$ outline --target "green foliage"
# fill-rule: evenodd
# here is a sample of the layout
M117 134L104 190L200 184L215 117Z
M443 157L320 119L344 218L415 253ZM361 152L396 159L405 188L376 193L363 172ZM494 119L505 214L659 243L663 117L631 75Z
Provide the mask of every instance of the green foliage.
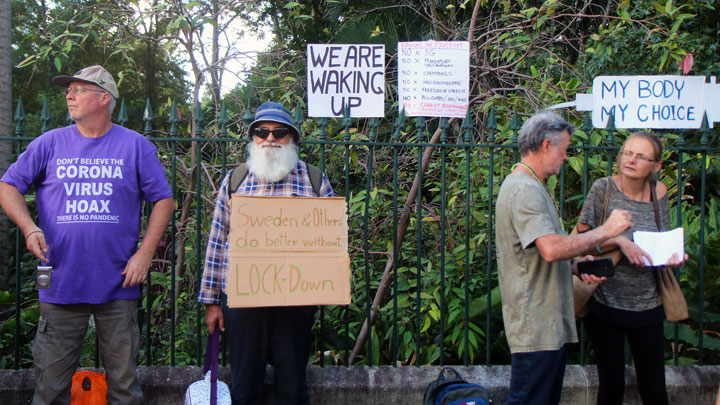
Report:
M379 124L377 140L404 142L396 146L320 144L316 140L363 142L369 139L369 120L353 119L347 126L339 119L303 121L302 159L324 168L337 194L348 198L353 299L350 306L325 308L316 328L312 363L342 364L351 351L394 249L394 229L404 212L408 215L407 236L398 244L397 269L391 272L388 293L373 309L379 313L358 360L360 364L413 364L508 363L510 358L502 325L493 238L492 207L501 182L519 157L512 147L523 119L542 107L574 99L574 94L588 90L595 75L677 73L675 63L691 52L695 57L694 74L718 74L717 4L711 0L583 3L583 9L568 1L480 1L475 21L471 21L475 1L279 1L271 0L242 5L219 1L232 16L243 16L249 30L271 26L274 45L250 68L243 84L224 96L230 118L228 137L245 140L245 112L269 99L306 112L305 51L307 43L385 43L387 56L386 116ZM34 64L14 70L15 95L22 94L29 115L27 134L38 134L37 112L58 65L65 72L101 59L123 74L123 84L128 86L133 129L144 128L140 118L148 96L143 93L143 75L156 76L154 110L158 137L170 131L166 121L172 100L180 101L179 137L192 137L194 110L185 103L189 98L174 48L187 30L208 30L220 24L212 15L211 2L157 2L154 10L163 22L156 30L176 42L121 37L121 27L138 16L89 12L109 2L59 1L74 13L42 9L41 2L30 2L24 11L14 2L18 65L29 56ZM168 142L157 141L159 152L179 191L175 250L168 237L158 251L144 297L143 332L150 345L142 347L141 362L170 365L172 349L178 365L196 362L203 314L195 300L215 193L229 165L245 156L242 143L177 142L175 157ZM663 134L667 148L660 180L669 187L672 223L684 227L691 259L678 278L690 303L692 320L679 327L680 363L699 363L699 337L703 336L703 362L718 364L720 325L719 223L717 217L719 181L716 150L706 159L692 151L680 154L678 147L701 147L697 131ZM397 41L436 40L464 40L471 38L472 147L441 146L432 155L416 200L405 203L418 169L418 128L409 123L394 127L397 118L395 49ZM629 132L596 130L582 126L584 116L570 111L567 118L580 128L572 140L569 161L561 175L549 179L549 189L556 197L569 230L593 181L611 173L616 149ZM23 256L21 285L22 367L28 366L37 304L31 288L32 258ZM15 317L9 315L0 330L0 365L11 368ZM209 137L219 137L218 106L210 96L200 106L206 118L198 132ZM64 124L61 94L48 96L55 126ZM464 128L455 120L447 131L447 143L463 143ZM200 156L201 189L195 193L195 157ZM438 130L438 119L428 119L424 140ZM0 292L2 304L14 301L12 292ZM716 144L717 130L705 134L709 145ZM46 16L49 22L43 30L34 29ZM172 258L183 256L182 264L171 267ZM82 361L90 363L93 353L88 349ZM497 128L488 119L492 110L497 118ZM580 361L576 350L570 353L571 361ZM174 322L175 346L169 343ZM705 200L700 202L705 178ZM670 345L665 357L672 362ZM675 333L668 325L666 338Z
M376 308L379 314L370 338L373 364L438 364L441 357L445 364L471 363L484 364L488 345L493 365L510 361L502 325L495 259L488 251L494 229L488 211L501 182L515 158L511 150L497 150L476 146L467 149L450 146L445 147L445 180L442 176L443 164L438 150L423 175L421 219L418 223L416 202L410 202L408 235L398 249L397 284L391 283L389 293ZM409 144L392 147L374 147L372 166L368 166L369 146L304 144L302 154L304 160L316 164L322 160L337 194L349 196L350 244L353 290L352 306L326 308L311 361L318 364L322 354L326 364L341 364L351 349L366 315L368 298L373 299L393 248L394 198L402 208L417 171L416 129L407 126L400 140ZM194 364L197 358L197 336L201 323L195 296L216 188L227 168L222 165L222 156L242 156L241 144L206 143L201 149L204 166L201 218L191 217L183 230L184 242L174 250L186 254L182 269L176 269L177 284L173 282L170 264L173 253L169 236L161 242L144 299L142 324L145 344L149 332L150 347L143 345L142 364L169 364L174 349L176 364ZM700 319L697 304L700 227L705 224L704 280L716 280L719 230L717 188L707 188L705 218L702 222L698 198L683 198L682 223L688 236L688 251L693 258L681 274L680 280L688 295L693 320ZM567 196L561 201L566 222L572 223L582 203L583 174L588 173L588 182L607 174L607 151L591 148L587 153L588 167L583 153L573 157L563 174L548 181L554 194ZM704 362L716 362L717 303L713 298L720 286L706 282L704 289ZM697 183L704 167L710 168L705 177L710 182L717 182L715 158L705 167L701 156L683 153L684 196L700 196ZM666 166L660 179L670 186L673 220L676 224L677 187L673 187L677 170L677 135L667 134ZM694 320L681 328L682 362L697 361L698 326ZM36 301L23 302L22 353L28 353L34 330ZM345 129L332 119L326 128L313 121L303 123L310 133L331 133L330 140L345 138ZM14 317L9 319L2 327L3 361L10 367ZM572 147L582 146L587 138L590 146L603 146L609 134L595 131L577 134ZM34 296L31 287L33 261L27 255L22 262L25 273L22 297ZM514 135L504 119L499 120L498 144L510 141ZM157 142L165 167L169 169L170 143ZM187 144L178 143L177 170L190 163L183 150ZM351 141L366 141L367 130L348 131ZM94 351L87 347L83 353L83 364L93 365ZM380 139L390 139L394 127L381 124ZM190 187L185 176L176 176L178 191ZM175 319L175 344L170 346L171 320ZM626 131L613 134L617 145L628 135ZM360 365L369 363L365 349L358 358ZM7 291L0 296L6 303L14 298ZM438 121L430 119L429 128L433 133ZM417 235L420 226L423 235L418 245ZM190 208L194 212L197 201L193 197ZM578 361L578 353L571 353L572 361ZM350 180L348 189L344 188L346 175ZM363 216L368 215L367 235ZM441 221L444 200L445 223ZM178 288L176 297L172 292L174 284ZM489 165L491 152L495 165ZM367 242L367 261L363 251ZM306 136L311 143L316 136ZM372 181L367 189L367 175ZM27 357L22 365L30 366ZM367 263L369 278L364 274Z
M682 61L687 53L694 53L697 64L694 69L695 74L709 74L716 70L718 62L713 56L718 47L717 41L712 40L714 25L717 21L716 2L706 0L683 2L677 5L670 1L663 3L649 0L638 2L621 2L617 11L618 17L600 28L590 38L587 50L588 64L593 70L589 73L619 74L677 73L675 62ZM635 49L639 52L625 52L629 49Z
M150 100L152 106L157 107L169 97L181 102L188 100L188 85L183 78L184 74L180 60L166 48L157 46L151 38L143 39L138 36L128 35L122 28L128 21L131 15L127 7L109 2L66 0L56 2L52 8L39 1L14 1L12 5L13 46L13 99L22 98L27 115L27 133L38 133L41 126L39 115L45 99L49 101L50 113L49 128L67 125L64 95L61 88L50 84L52 77L59 75L70 75L84 67L97 64L103 65L115 77L121 98L126 99L130 125L141 128L146 100ZM121 106L119 101L115 114Z

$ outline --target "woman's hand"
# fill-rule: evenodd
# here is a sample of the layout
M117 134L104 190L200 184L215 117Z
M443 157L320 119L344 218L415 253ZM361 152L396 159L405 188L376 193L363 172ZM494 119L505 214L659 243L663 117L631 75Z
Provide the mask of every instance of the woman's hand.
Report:
M646 262L645 259L646 257L648 263L652 262L650 255L642 249L636 244L628 238L624 236L617 236L615 241L625 257L626 257L631 264L638 267L644 267Z
M587 284L602 283L608 279L605 277L599 277L595 275L586 273L580 274L578 270L578 266L577 263L585 261L593 261L594 257L591 255L586 255L582 260L574 261L571 268L574 275L575 275Z
M673 254L668 260L665 265L669 267L681 267L689 258L688 254L684 254L683 260L680 260L678 255L677 253L673 253Z

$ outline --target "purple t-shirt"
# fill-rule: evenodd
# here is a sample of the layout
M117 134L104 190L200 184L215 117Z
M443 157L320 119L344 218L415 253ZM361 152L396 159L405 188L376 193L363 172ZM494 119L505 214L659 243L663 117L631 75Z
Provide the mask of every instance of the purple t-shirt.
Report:
M39 224L50 247L48 264L53 267L51 288L40 292L40 301L59 304L86 303L101 303L117 299L136 299L140 297L140 286L123 288L123 271L128 260L136 251L138 247L141 200L156 201L172 196L163 168L159 161L155 147L137 132L115 125L105 134L98 138L83 137L74 125L50 131L32 141L0 180L15 187L24 195L34 183L36 189Z

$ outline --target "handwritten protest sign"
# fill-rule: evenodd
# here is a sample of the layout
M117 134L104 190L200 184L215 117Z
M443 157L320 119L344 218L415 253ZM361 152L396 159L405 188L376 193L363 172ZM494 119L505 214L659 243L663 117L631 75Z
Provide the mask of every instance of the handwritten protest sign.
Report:
M406 116L450 117L465 117L468 107L469 85L469 42L457 41L426 41L422 42L401 42L397 45L399 50L398 61L398 83L399 107L401 112L404 108Z
M701 76L598 76L593 80L592 104L587 110L592 110L593 126L597 128L606 128L610 113L614 114L616 128L671 128L676 129L697 128L701 126L704 112L717 110L720 100L712 100L711 94L715 87L705 83L705 78ZM708 114L711 123L714 117ZM579 107L578 110L586 110Z
M345 198L250 197L234 194L231 200L231 213L229 239L229 272L226 287L229 307L247 307L350 304L350 282L346 206Z
M307 44L307 64L308 112L310 117L338 117L343 116L346 105L351 117L384 117L384 99L385 77L384 69L385 55L384 45L311 44Z

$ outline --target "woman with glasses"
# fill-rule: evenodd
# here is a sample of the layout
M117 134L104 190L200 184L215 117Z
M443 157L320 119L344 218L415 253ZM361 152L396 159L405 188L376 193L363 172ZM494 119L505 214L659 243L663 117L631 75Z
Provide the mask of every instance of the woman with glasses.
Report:
M595 353L599 378L597 404L622 404L624 391L625 341L627 337L634 362L639 393L644 404L668 404L668 398L665 383L663 321L665 316L657 282L657 268L645 264L646 257L650 262L650 256L633 242L632 236L634 231L668 231L670 226L667 186L654 178L661 168L662 142L658 136L647 132L635 132L625 140L617 158L617 175L596 180L586 198L578 222L578 231L583 232L598 226L603 222L601 215L606 189L610 194L606 212L610 213L614 209L626 209L632 214L634 226L624 233L597 246L586 254L598 254L620 248L624 256L616 266L615 276L609 278L598 287L589 303L589 312L584 319L585 328ZM688 257L680 258L674 255L665 265L676 267L682 265ZM658 209L656 222L655 204Z

